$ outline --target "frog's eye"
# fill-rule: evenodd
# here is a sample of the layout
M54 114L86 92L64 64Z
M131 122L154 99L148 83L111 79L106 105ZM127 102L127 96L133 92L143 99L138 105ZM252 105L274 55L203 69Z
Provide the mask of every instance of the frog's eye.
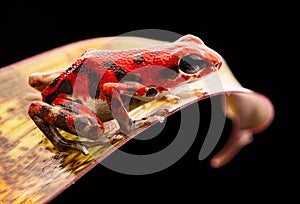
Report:
M197 55L191 54L192 55L188 55L180 59L179 64L179 69L183 72L187 74L193 74L197 73L206 67L207 67L207 62L201 58L201 57Z

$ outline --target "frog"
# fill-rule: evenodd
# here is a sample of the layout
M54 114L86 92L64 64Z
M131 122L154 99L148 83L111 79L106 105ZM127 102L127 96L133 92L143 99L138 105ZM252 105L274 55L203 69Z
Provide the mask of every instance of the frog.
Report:
M220 69L222 62L222 57L214 50L210 48L197 36L190 34L186 34L171 42L160 43L139 48L131 48L118 50L88 49L68 67L59 73L57 77L43 87L41 91L42 100L33 100L28 108L28 114L35 124L57 150L63 152L78 151L86 155L90 154L88 148L103 143L101 139L105 132L104 122L115 119L119 126L120 133L125 135L147 123L150 117L163 116L166 110L159 110L148 117L137 120L132 119L129 115L129 111L141 104L161 98L166 95L172 94L172 90L194 81L199 80ZM68 139L61 134L59 130L65 131L85 140L78 140ZM136 105L131 107L131 103ZM109 140L104 143L112 142Z

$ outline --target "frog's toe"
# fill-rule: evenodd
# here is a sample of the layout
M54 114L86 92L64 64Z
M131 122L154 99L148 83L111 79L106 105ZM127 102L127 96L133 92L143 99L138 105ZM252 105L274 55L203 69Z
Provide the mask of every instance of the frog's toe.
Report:
M88 155L89 153L88 149L83 145L82 146L81 151L84 155Z

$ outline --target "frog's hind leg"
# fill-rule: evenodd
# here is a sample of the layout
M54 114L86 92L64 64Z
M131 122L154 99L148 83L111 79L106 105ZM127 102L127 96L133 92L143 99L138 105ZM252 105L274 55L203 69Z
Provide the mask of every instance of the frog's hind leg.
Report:
M91 116L87 114L85 115L78 114L69 110L65 107L59 105L53 106L43 102L35 101L30 106L28 110L29 115L38 127L58 150L63 151L78 150L82 152L86 155L88 154L87 147L108 143L108 141L102 140L100 136L103 132L103 124L95 119L91 119ZM59 128L76 135L83 136L95 140L90 142L86 141L79 141L69 140L65 138L58 132L57 128ZM88 134L82 134L87 132L85 131L88 130ZM98 138L98 140L95 139Z
M73 141L65 139L57 130L55 126L54 125L47 122L47 120L42 117L43 113L44 106L35 107L33 106L38 106L38 103L37 105L35 101L30 107L31 107L29 110L29 114L32 119L38 127L51 142L54 146L56 148L60 151L63 151L78 150L82 152L86 155L88 154L88 151L86 147L79 142L77 141ZM40 108L40 111L35 111Z

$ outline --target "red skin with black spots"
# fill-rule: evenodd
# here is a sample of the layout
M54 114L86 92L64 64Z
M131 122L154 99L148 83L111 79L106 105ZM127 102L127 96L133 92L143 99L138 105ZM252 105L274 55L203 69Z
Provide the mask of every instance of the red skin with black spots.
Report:
M86 154L88 152L83 145L73 141L67 140L60 135L56 130L56 127L88 139L97 140L102 135L104 128L101 118L102 108L102 104L107 104L114 117L119 123L121 131L125 134L135 128L134 123L130 118L121 97L123 95L127 95L140 100L150 101L159 97L161 93L177 87L187 82L197 80L215 71L220 68L222 60L218 54L206 46L199 38L192 35L186 35L172 43L168 43L141 48L122 50L98 50L94 49L88 50L64 72L63 72L51 83L42 91L42 98L43 102L33 102L29 108L29 114L33 120L45 135L48 137L55 147L62 151L73 149L79 150ZM180 60L189 55L196 55L205 63L205 67L196 72L189 73L185 73L185 69L179 66Z

